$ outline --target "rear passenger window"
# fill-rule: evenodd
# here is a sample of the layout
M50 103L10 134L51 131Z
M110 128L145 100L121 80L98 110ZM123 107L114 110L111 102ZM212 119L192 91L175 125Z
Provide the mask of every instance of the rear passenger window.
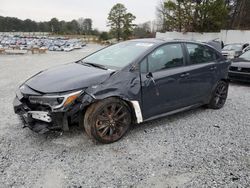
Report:
M211 62L216 61L219 57L213 50L207 47L201 45L193 44L186 44L188 52L190 59L190 64L196 64L207 63Z
M158 48L154 51L148 56L148 68L150 72L154 72L166 69L171 68L182 66L183 66L184 62L184 58L181 44L168 44Z

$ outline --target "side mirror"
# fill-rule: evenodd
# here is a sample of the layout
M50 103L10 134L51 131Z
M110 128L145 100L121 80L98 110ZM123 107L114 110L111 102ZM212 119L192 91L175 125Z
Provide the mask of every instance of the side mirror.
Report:
M132 72L136 70L138 70L138 65L134 64L132 64L129 70L131 72Z
M149 72L146 74L146 78L151 79L149 78L153 78L153 76L152 72Z

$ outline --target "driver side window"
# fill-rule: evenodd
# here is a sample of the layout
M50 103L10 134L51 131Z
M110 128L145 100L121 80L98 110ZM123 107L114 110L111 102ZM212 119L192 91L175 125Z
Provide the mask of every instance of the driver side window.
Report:
M148 56L148 66L149 72L155 72L160 71L166 69L183 66L184 62L184 58L181 44L177 44L169 44L162 46L158 48L154 51Z

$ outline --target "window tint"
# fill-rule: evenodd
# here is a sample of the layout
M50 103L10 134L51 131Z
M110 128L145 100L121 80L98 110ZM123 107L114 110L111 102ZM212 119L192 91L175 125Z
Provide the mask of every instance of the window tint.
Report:
M149 70L150 72L154 72L165 69L182 66L184 61L183 53L181 44L169 44L158 48L154 51L148 56L148 62Z
M207 47L201 45L193 44L186 44L188 52L190 59L190 64L195 64L206 63L214 61L216 61L219 57L213 50Z
M142 61L141 61L140 65L140 69L141 73L147 73L148 71L148 69L147 64L148 66L147 62L147 58L146 58Z

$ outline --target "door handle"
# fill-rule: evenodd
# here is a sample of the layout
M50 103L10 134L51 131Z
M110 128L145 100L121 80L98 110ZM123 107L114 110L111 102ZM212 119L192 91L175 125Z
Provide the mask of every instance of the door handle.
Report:
M189 73L184 73L179 76L182 78L187 77L191 74Z
M211 72L212 71L217 69L217 67L215 66L211 67L210 68Z
M153 78L153 76L152 72L149 72L146 74L146 78L151 79L149 78Z
M159 95L159 90L157 85L155 81L152 73L150 72L146 74L147 81L146 79L145 84L147 87L151 84L149 83L152 82L154 86L155 90L155 93L158 97Z

